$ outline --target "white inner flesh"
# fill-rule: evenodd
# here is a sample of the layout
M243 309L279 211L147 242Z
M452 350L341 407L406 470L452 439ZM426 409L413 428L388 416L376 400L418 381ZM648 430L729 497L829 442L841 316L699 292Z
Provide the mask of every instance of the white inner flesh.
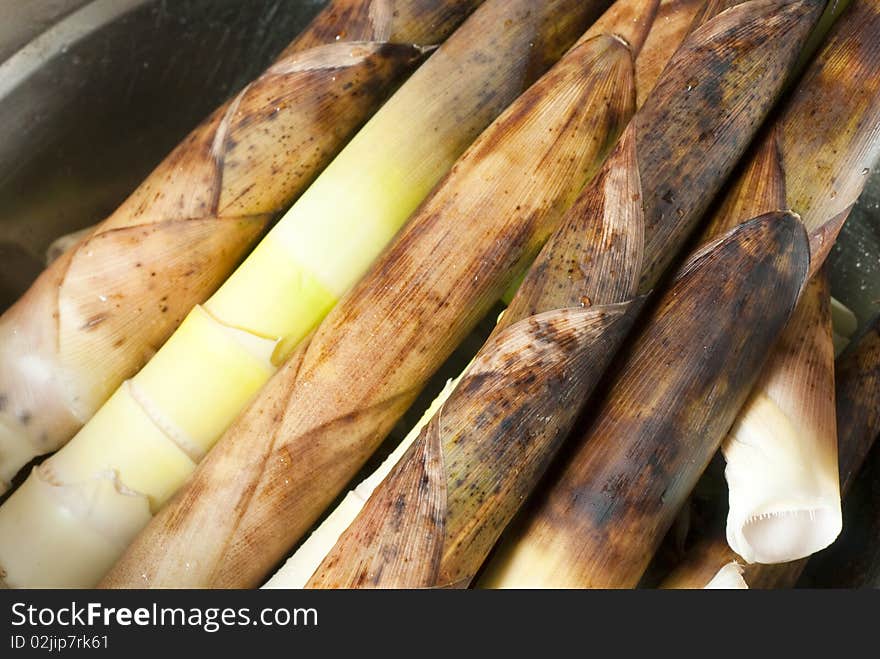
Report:
M816 451L817 440L807 437L770 398L762 393L750 398L746 413L740 417L723 445L727 466L725 472L729 488L730 507L727 526L727 537L730 547L750 563L781 563L805 557L828 546L838 535L842 527L837 468L836 461Z

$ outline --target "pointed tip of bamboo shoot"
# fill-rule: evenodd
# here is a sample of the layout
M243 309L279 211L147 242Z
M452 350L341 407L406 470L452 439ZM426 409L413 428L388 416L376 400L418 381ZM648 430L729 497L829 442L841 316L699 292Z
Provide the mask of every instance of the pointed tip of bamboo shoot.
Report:
M748 589L748 585L743 577L744 568L738 563L733 561L723 566L718 572L704 587L704 589Z

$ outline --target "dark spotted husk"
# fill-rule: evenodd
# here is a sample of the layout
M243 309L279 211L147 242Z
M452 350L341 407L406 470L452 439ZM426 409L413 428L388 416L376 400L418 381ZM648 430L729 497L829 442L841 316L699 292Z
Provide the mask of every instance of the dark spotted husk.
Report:
M837 360L835 367L836 408L838 443L838 456L842 495L848 491L880 432L880 318L877 318L857 342L851 345ZM720 566L733 560L743 562L728 546L722 530L715 529L714 533L696 541L681 563L664 581L662 586L668 588L702 588ZM744 578L750 588L788 588L794 586L810 559L803 559L787 563L771 565L753 564L744 566Z
M619 588L635 586L699 476L706 467L748 393L773 342L794 307L809 267L808 241L802 226L792 214L775 212L744 223L690 257L648 316L644 327L615 369L607 391L596 402L596 411L574 435L572 448L563 452L558 468L549 475L548 486L527 509L522 526L513 530L489 564L482 584L491 587L586 587Z
M778 119L768 131L719 211L709 235L722 231L750 214L774 208L791 208L798 212L811 237L811 273L820 268L835 238L866 182L866 173L880 158L880 17L880 1L856 2L844 13ZM672 575L664 583L664 587L701 587L724 564L733 560L744 562L728 546L723 532L713 526L704 538L699 538ZM779 566L747 565L744 577L750 587L792 586L806 561L799 561ZM813 372L812 380L803 384L806 395L818 387L832 388L832 379L828 369L808 370L807 365L817 351L806 349L791 355L805 364L804 373ZM838 456L842 474L847 474L852 428L840 428L842 421L849 425L854 421L841 417L839 405L847 403L838 399ZM801 328L821 319L824 300L816 305L806 299L797 312ZM794 335L785 344L798 345ZM842 477L841 490L847 485ZM774 354L774 361L784 357Z
M812 24L821 12L821 3L746 3L704 22L681 46L601 171L587 187L537 259L496 330L450 397L316 572L309 585L325 587L376 587L459 586L470 582L500 534L544 472L639 309L638 295L652 288L747 145L753 130L769 109ZM782 50L776 40L771 54L766 42L778 30L791 40Z

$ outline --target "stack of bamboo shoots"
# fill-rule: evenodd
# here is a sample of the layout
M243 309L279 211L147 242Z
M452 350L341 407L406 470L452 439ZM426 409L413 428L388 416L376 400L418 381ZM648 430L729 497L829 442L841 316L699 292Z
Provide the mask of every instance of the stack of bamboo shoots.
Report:
M830 545L842 529L840 496L879 431L877 326L859 339L855 320L833 304L824 263L871 170L880 160L880 0L393 0L335 0L270 68L192 133L114 215L68 247L0 321L0 479L8 483L31 458L52 451L0 505L0 576L11 587L635 587L716 452L723 452L729 491L727 521L691 534L688 552L663 586L733 588L793 584L806 557ZM502 298L509 303L485 344L373 474L364 467L462 341ZM835 341L853 341L835 366ZM331 510L353 479L361 482Z

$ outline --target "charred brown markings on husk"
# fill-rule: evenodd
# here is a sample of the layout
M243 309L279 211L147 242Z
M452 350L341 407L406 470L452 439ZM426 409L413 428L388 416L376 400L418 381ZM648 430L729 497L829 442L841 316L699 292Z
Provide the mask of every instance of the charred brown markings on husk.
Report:
M445 498L443 454L440 447L438 430L436 421L425 427L402 461L394 467L383 485L364 507L360 524L349 527L309 581L309 587L427 587L436 583L443 544L446 502Z
M647 290L673 257L665 245L683 240L711 201L712 195L747 146L742 136L751 134L766 113L812 23L806 16L818 16L823 3L807 0L800 2L757 2L750 0L738 5L700 27L674 56L657 87L636 119L640 162L651 165L651 176L643 177L646 225L646 265L641 290ZM728 107L730 118L719 126L717 113L710 108Z
M765 352L790 313L809 264L804 230L794 218L772 214L736 229L695 267L683 267L684 274L664 296L626 360L619 364L613 387L599 406L601 414L578 433L578 449L564 468L555 490L538 504L541 523L554 529L556 551L564 551L586 581L594 585L631 585L635 581L699 474L709 461L738 406L730 400L743 400L759 370ZM643 381L647 363L653 375L649 386ZM688 318L688 332L681 332L681 318ZM723 378L700 377L702 373L724 374ZM770 318L767 311L770 299L776 303ZM764 325L759 333L752 332L759 319ZM735 279L726 275L731 272L746 273Z

